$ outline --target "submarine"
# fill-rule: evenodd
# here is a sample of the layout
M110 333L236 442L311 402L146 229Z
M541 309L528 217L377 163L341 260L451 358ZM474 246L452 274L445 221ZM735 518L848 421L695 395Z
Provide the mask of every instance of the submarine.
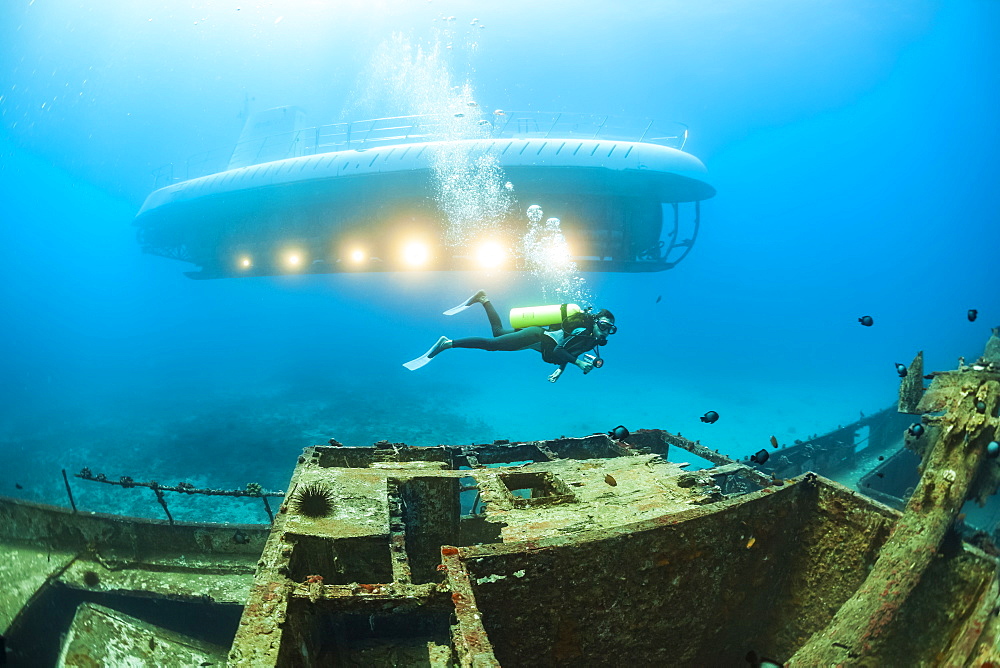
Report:
M683 149L689 134L686 126L578 113L479 111L383 118L306 127L302 109L281 107L251 114L235 147L157 170L155 191L149 194L134 220L142 251L194 265L185 275L197 279L315 273L427 270L524 269L517 244L528 224L523 211L535 203L559 218L570 257L580 271L653 272L671 269L691 251L700 227L700 203L715 194L703 162ZM462 177L463 165L443 175L442 165L457 156L468 165L490 162L510 204L497 225L458 244L448 238L448 217L439 202L441 179Z

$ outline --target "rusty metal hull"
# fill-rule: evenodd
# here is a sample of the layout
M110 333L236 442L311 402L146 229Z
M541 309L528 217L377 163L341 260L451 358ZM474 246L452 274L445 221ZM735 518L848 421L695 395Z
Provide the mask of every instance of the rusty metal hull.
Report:
M189 525L87 514L0 499L5 581L18 569L36 584L6 589L4 628L14 650L45 592L56 588L220 606L244 604L227 640L229 666L408 665L454 666L539 665L742 665L748 651L779 661L800 661L855 602L889 594L870 590L903 514L812 472L782 480L665 431L642 430L619 442L602 435L537 442L418 448L383 441L368 449L317 445L303 451L273 525L238 527L251 541L233 542L235 526ZM905 665L955 665L997 659L997 559L949 535L938 544L911 587L877 629L878 651L829 637L827 644L855 665L883 665L887 655ZM694 471L668 459L677 447L709 460L715 467ZM727 494L732 479L742 480L739 493Z
M237 617L251 586L261 549L269 532L268 526L194 523L186 524L85 512L74 513L68 509L0 496L0 636L6 638L11 666L52 665L60 648L53 640L69 629L77 604L97 603L161 617L190 618L179 625L213 624L212 619ZM215 643L228 646L232 637L224 638L224 630L213 629Z

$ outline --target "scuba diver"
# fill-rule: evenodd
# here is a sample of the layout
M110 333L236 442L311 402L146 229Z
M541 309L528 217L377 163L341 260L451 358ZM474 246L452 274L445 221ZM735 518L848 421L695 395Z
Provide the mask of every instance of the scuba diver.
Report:
M478 303L483 305L491 326L493 338L471 337L452 340L442 336L424 355L403 364L410 370L419 369L443 351L452 348L472 348L490 351L516 351L530 349L540 352L544 361L560 367L547 378L554 383L569 363L575 364L586 374L604 363L597 348L607 343L607 337L617 332L613 314L605 308L593 313L574 304L565 304L543 307L512 309L510 318L513 329L504 328L499 316L485 292L481 290L461 304L443 313L447 315L454 315Z

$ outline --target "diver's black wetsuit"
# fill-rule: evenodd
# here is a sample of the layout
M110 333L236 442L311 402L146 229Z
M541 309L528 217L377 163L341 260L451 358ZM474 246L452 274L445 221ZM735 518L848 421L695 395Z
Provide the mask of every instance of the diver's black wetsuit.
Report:
M550 334L544 327L534 326L517 330L504 328L497 312L490 301L483 301L483 306L486 311L494 338L470 337L452 340L452 348L472 348L490 351L515 351L529 349L540 351L544 361L552 364L563 365L574 362L578 355L595 347L599 341L592 333L582 328L575 330L572 334L562 337L562 330Z
M472 348L490 351L515 351L529 348L540 350L543 341L546 337L544 327L535 326L517 330L504 328L498 313L489 300L482 303L488 317L494 338L470 337L453 340L452 344L453 348Z

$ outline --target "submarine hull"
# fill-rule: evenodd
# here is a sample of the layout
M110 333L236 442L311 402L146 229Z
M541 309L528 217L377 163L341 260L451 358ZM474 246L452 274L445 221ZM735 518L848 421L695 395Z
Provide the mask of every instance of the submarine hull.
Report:
M190 262L200 269L188 275L201 278L288 273L281 256L293 249L305 257L299 271L319 273L347 271L394 271L406 268L396 251L402 239L416 236L426 241L432 252L428 269L457 270L477 268L468 249L446 243L447 220L436 199L440 171L435 171L435 157L457 147L471 155L495 155L516 201L500 227L508 232L510 246L528 228L523 209L534 203L558 218L577 265L585 271L659 271L671 268L689 249L697 232L698 202L714 195L714 189L704 181L704 166L695 158L679 150L652 144L591 140L562 141L509 139L465 142L438 142L304 156L234 169L168 186L151 194L136 218L139 240L145 252ZM348 262L349 249L360 246L367 250L363 262ZM682 218L689 229L682 235Z

